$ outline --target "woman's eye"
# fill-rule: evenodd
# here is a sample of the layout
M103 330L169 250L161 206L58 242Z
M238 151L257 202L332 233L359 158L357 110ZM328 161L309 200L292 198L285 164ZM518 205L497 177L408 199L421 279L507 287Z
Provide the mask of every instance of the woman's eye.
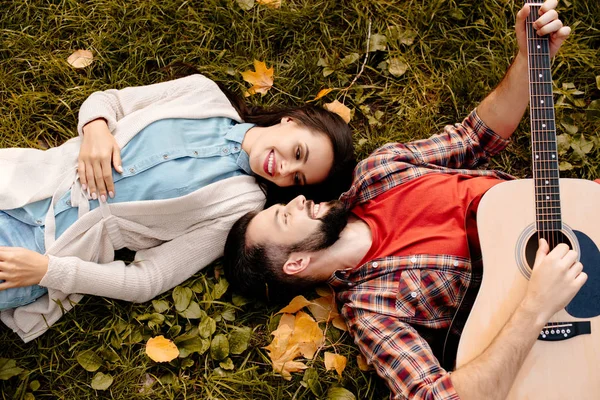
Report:
M296 160L299 160L301 156L301 153L300 148L297 148L296 155Z
M299 175L300 174L296 173L294 175L294 183L295 185L299 185L300 184L300 180Z
M287 225L288 219L288 215L286 212L284 215L284 224Z

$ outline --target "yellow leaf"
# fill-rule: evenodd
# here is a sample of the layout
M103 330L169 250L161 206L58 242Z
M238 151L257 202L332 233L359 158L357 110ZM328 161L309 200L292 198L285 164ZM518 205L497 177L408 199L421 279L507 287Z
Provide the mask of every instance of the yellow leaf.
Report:
M274 370L281 373L282 377L287 380L291 380L291 372L299 372L307 368L307 366L301 362L297 361L289 361L279 366L278 365L278 369L274 367Z
M281 0L256 0L257 3L260 4L267 6L271 8L280 8L281 6Z
M333 296L329 295L315 299L309 306L309 310L314 317L317 322L328 322L339 315L336 308L335 302Z
M272 334L274 337L272 342L268 346L264 347L267 350L272 361L282 358L288 350L288 344L294 329L295 320L295 316L291 314L284 314L280 320L278 327ZM299 350L297 349L297 354L296 356L300 354Z
M292 299L290 303L285 307L281 309L278 313L295 313L305 307L311 304L311 302L307 300L304 296L300 295Z
M317 100L325 96L330 93L333 89L329 88L324 89L320 90L314 100Z
M84 68L91 64L93 61L93 55L91 51L85 50L77 50L70 55L67 59L68 63L75 68L79 69Z
M254 59L254 65L255 71L248 70L241 73L244 80L254 85L243 95L249 96L260 92L263 96L273 85L274 67L267 68L265 63Z
M365 358L362 354L358 354L357 357L357 363L360 370L365 372L370 370L372 368L371 367L367 362Z
M300 351L303 356L308 359L312 359L316 351L323 343L325 338L323 332L313 318L309 315L303 312L298 312L296 315L294 331L288 345L291 346L298 345Z
M342 316L339 315L332 320L332 325L338 329L342 330L343 331L348 331L348 328L345 321Z
M329 111L337 114L348 124L351 119L351 110L342 103L341 104L338 100L334 100L333 102L325 104L323 107Z
M326 369L327 370L335 369L339 376L341 377L347 363L347 357L328 352L324 352L324 361Z
M156 337L149 339L146 345L146 353L153 361L158 362L168 362L174 359L179 356L179 351L176 345L170 340L165 338L161 335Z
M319 286L315 288L316 293L322 297L330 296L333 295L333 291L330 286Z

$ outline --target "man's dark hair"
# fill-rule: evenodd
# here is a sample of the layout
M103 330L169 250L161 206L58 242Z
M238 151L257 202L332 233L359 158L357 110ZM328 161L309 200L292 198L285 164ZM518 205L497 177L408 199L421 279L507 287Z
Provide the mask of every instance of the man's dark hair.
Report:
M246 238L248 225L258 212L252 211L240 218L233 226L227 238L224 250L223 264L227 280L237 291L246 296L267 301L283 301L308 288L315 284L314 280L284 273L282 267L293 251L293 247L272 246L268 249L264 244L249 244Z

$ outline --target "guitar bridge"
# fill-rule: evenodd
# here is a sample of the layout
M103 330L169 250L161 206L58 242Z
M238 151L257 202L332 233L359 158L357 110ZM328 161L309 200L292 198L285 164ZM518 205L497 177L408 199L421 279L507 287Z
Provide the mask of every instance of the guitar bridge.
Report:
M591 334L591 323L588 321L582 321L578 322L563 322L553 323L546 325L538 336L537 340L546 341L555 341L566 340L579 335L587 334Z

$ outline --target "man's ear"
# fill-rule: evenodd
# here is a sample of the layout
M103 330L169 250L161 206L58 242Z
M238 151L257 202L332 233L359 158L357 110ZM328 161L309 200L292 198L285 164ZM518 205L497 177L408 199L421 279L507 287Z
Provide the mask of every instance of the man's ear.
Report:
M284 264L283 269L284 273L288 275L293 275L299 273L303 271L307 268L310 263L311 259L307 254L293 253Z

